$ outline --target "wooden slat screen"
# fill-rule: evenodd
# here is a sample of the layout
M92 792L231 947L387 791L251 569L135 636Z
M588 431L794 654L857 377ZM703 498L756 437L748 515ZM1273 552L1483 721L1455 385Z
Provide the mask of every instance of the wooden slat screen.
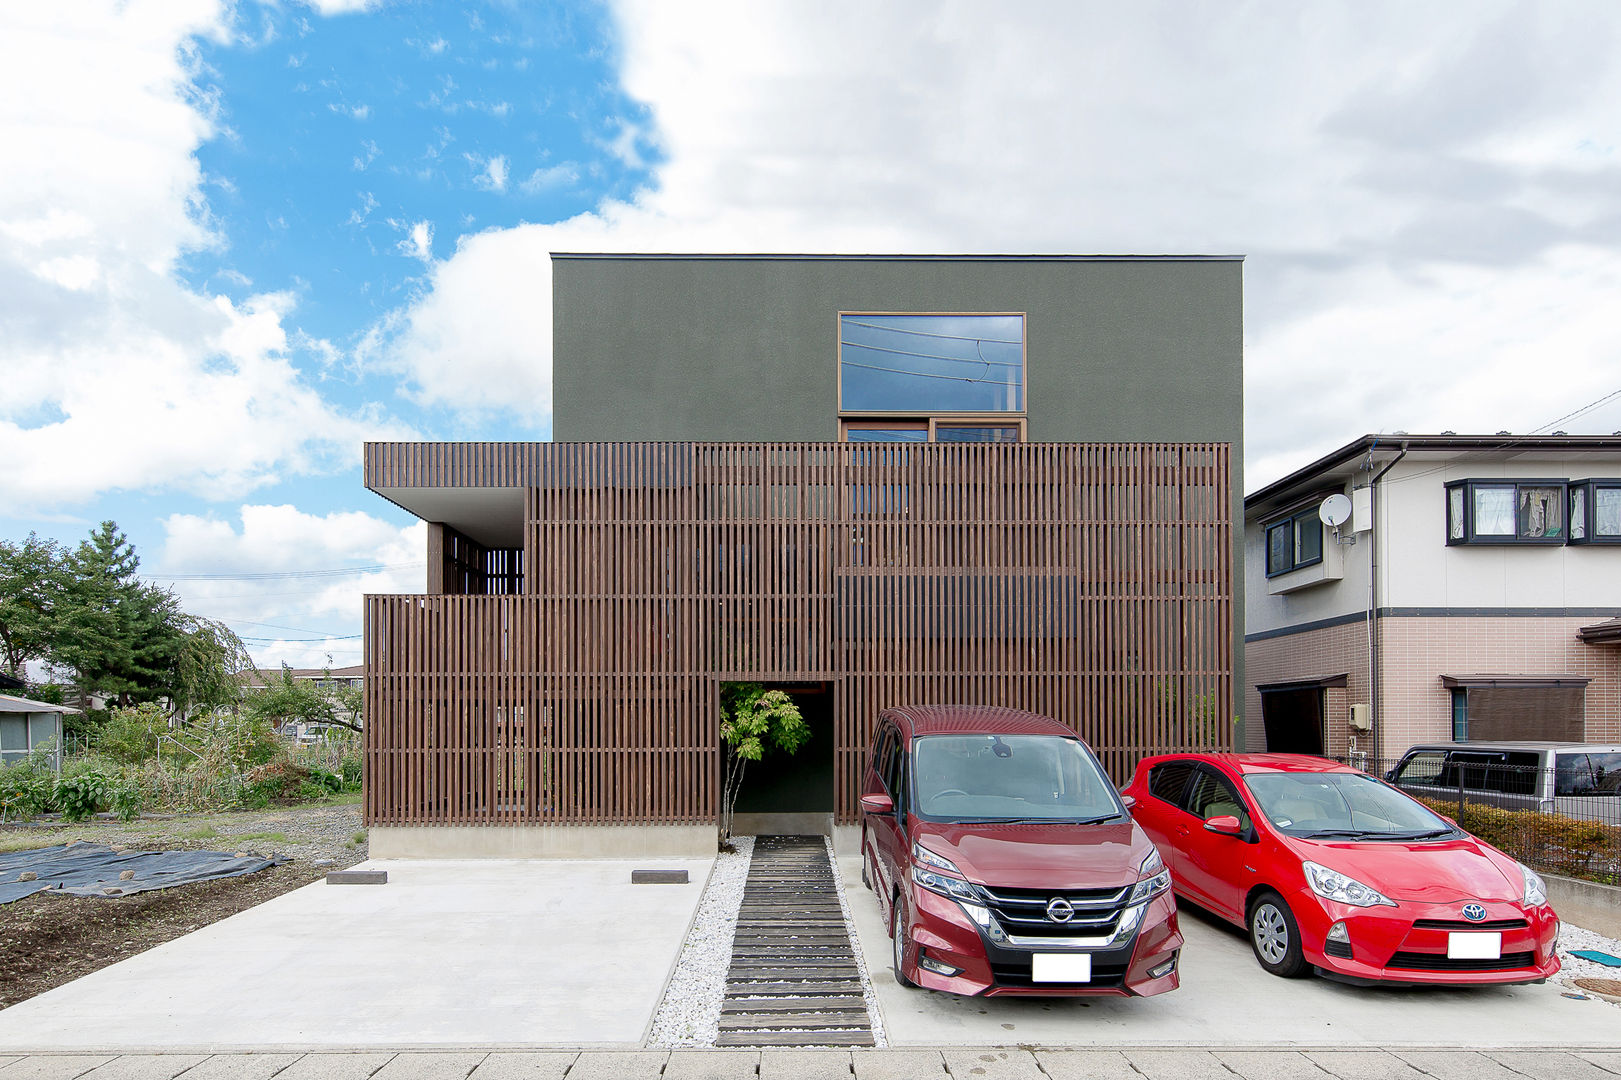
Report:
M1233 498L1228 444L1017 444L664 443L658 444L369 444L365 476L372 487L484 485L526 488L521 594L367 597L367 821L377 823L709 822L716 816L718 779L716 719L719 679L829 683L834 693L837 815L853 821L866 741L878 709L890 704L941 702L1004 704L1052 715L1084 735L1117 780L1146 752L1231 744Z

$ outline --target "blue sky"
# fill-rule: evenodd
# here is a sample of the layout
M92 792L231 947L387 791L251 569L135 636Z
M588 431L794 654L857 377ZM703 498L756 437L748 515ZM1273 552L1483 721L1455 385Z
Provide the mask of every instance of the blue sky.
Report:
M376 0L86 0L0 8L0 481L0 537L39 533L73 543L106 517L128 530L154 579L174 582L194 612L230 621L264 662L357 661L361 593L421 589L422 529L359 483L359 449L367 438L535 439L550 435L550 250L1196 252L1245 254L1246 484L1252 488L1368 431L1621 430L1621 11L1605 1L1326 2L1305 8L1029 0L992 9L976 3L499 2L462 4Z

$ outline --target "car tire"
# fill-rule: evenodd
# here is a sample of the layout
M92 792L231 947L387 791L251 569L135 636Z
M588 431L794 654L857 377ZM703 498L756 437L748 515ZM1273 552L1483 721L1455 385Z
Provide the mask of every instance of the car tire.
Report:
M891 927L893 968L896 981L902 988L912 988L917 985L903 973L903 963L905 944L904 915L901 905L900 898L897 894L892 905Z
M1303 953L1297 921L1283 898L1275 892L1267 891L1258 895L1249 907L1246 923L1253 952L1260 966L1271 974L1284 978L1300 978L1310 971Z

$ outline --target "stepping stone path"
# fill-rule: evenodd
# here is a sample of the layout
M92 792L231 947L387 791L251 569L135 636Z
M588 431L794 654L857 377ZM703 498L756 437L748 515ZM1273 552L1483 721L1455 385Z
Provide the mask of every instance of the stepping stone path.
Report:
M738 918L716 1045L723 1047L868 1046L875 1045L860 972L857 966L826 847L822 837L764 836L757 838Z

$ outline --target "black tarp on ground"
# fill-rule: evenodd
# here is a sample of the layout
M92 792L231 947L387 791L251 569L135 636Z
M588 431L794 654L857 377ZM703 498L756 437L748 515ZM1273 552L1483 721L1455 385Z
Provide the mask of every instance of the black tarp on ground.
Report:
M117 851L105 845L78 843L0 854L0 906L47 888L82 896L124 895L214 879L246 875L275 865L280 861L252 856L240 858L228 853L209 851ZM38 875L37 880L19 881L18 876L27 871ZM134 871L133 880L120 880L121 871Z

